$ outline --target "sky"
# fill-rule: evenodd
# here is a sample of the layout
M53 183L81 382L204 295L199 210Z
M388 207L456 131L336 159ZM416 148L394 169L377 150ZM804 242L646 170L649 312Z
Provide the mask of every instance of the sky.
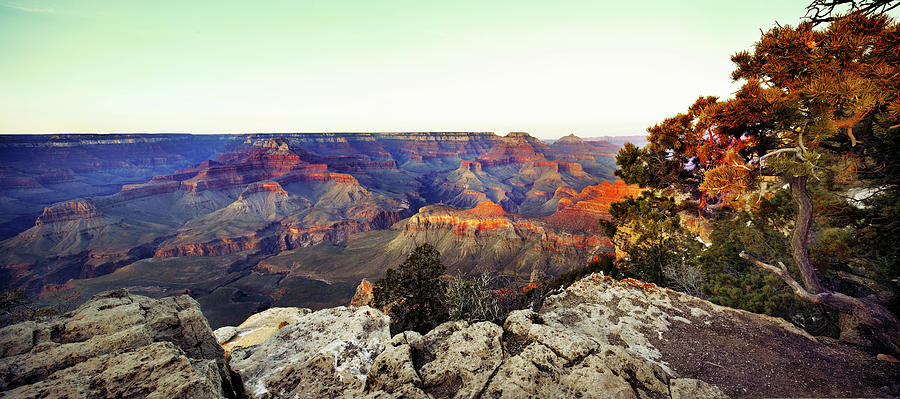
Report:
M731 55L751 45L776 23L796 25L805 11L806 0L763 0L603 1L599 0L511 1L288 0L272 1L0 0L0 133L117 132L174 132L207 133L408 131L526 131L539 138L555 138L572 133L583 137L644 134L646 128L685 109L700 95L730 96L739 86L731 81Z

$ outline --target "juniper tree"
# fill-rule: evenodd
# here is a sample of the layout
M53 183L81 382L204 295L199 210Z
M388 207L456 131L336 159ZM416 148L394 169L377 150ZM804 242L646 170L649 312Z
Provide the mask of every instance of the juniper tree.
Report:
M373 305L391 314L392 320L391 328L393 333L411 330L425 333L438 324L448 319L445 307L445 285L440 278L445 271L445 267L440 261L440 253L430 244L425 243L415 249L397 269L387 269L385 277L377 280L373 287Z
M896 210L889 198L898 198L897 138L900 127L900 27L890 17L873 13L856 12L837 17L822 30L809 20L795 27L781 25L764 33L752 51L742 51L731 58L737 66L731 77L744 83L731 100L702 96L683 114L676 115L648 129L650 134L646 148L627 147L617 157L624 180L654 187L672 187L698 197L701 210L750 210L785 185L796 205L789 241L792 262L800 278L791 275L788 265L766 258L767 254L742 251L739 256L784 280L801 300L828 306L869 328L877 340L895 352L900 352L900 324L896 315L885 307L877 295L855 297L837 292L823 282L809 255L810 235L817 203L821 206L848 192L855 185L869 188L867 202ZM851 231L884 231L885 237L869 237L866 245L895 238L898 221L845 212ZM873 244L888 253L883 259L896 259L897 246Z

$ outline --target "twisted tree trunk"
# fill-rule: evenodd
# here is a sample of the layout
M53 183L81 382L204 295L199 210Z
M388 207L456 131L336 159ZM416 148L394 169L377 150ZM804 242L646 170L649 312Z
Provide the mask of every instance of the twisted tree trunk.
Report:
M800 177L789 177L788 180L792 196L798 208L791 240L792 257L800 269L804 285L807 291L813 294L821 293L825 290L820 281L809 259L808 252L808 237L810 229L813 212L813 203L806 190L807 176Z
M900 353L900 321L897 316L877 301L876 295L860 298L851 297L844 294L831 291L823 286L809 260L808 251L808 238L813 210L813 204L807 192L807 177L789 177L788 180L793 198L798 207L791 243L792 255L801 272L803 285L796 281L784 267L779 267L762 262L743 251L739 255L754 264L779 276L789 285L802 300L827 306L854 318L871 330L877 340L895 353Z

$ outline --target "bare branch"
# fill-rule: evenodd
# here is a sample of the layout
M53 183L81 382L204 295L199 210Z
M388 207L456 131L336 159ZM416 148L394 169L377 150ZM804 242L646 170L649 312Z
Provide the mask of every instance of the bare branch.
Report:
M840 13L840 8L846 6L848 12L859 12L869 15L881 15L897 7L900 3L895 0L813 0L807 7L807 13L805 17L809 19L813 24L825 23L834 21Z
M788 269L787 267L783 262L779 261L778 264L781 269L787 271Z
M771 156L776 155L783 153L794 152L792 153L799 154L801 151L801 149L796 147L792 147L790 148L784 148L772 151L762 156L758 159L753 161L760 163L765 159Z
M807 291L787 272L786 268L784 269L763 262L758 260L744 251L741 251L739 255L742 258L752 263L781 277L795 292L799 296L805 299L815 297Z

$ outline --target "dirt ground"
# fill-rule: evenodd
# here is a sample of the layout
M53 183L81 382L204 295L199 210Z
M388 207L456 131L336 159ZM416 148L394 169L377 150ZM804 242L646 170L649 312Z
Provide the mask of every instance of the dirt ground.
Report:
M734 320L710 319L710 325L678 323L672 324L661 340L653 339L653 344L661 351L666 362L681 376L695 378L717 385L732 397L817 397L840 398L871 397L900 397L900 363L892 363L875 359L877 354L826 338L816 338L816 341L780 329L760 326L744 314L737 314Z

